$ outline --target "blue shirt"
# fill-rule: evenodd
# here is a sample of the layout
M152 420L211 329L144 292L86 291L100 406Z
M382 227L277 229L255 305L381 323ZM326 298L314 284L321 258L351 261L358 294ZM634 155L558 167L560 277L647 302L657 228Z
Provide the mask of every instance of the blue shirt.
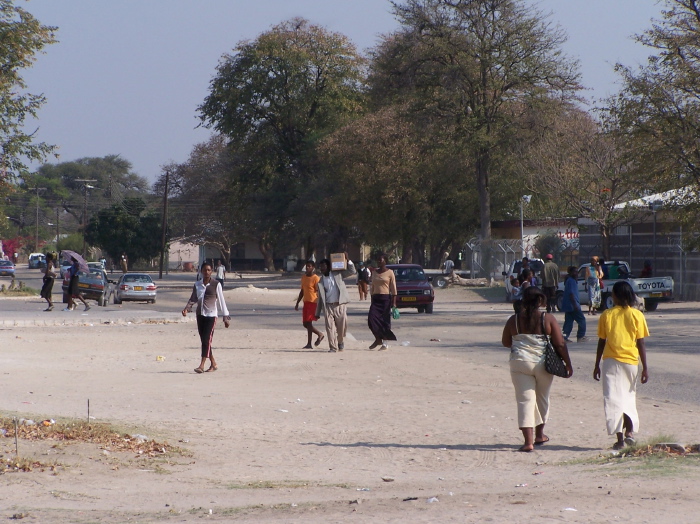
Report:
M80 271L79 264L75 264L71 266L68 271L71 278L77 275L79 272Z
M572 312L580 309L580 301L578 291L578 283L577 279L570 276L568 276L565 282L563 299L562 304L562 311L567 312ZM573 302L571 297L573 294Z

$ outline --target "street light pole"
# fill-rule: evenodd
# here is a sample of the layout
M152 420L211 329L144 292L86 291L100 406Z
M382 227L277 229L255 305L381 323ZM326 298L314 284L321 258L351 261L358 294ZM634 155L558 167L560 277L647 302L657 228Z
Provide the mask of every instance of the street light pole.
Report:
M94 179L75 179L76 182L83 182L84 196L83 221L83 244L81 256L86 257L86 242L85 235L87 224L87 199L88 201L87 193L88 189L94 187L89 185L89 183L98 181Z
M35 187L36 193L36 211L35 234L35 252L39 252L39 192L47 189L45 188Z
M520 211L521 245L521 255L523 258L527 255L525 253L524 234L524 205L529 203L533 195L523 195L520 202Z

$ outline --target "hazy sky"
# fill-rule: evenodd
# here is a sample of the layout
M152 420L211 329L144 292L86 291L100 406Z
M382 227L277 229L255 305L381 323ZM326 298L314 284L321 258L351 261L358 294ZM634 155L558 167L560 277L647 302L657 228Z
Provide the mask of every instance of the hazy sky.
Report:
M153 181L166 163L185 161L194 144L206 140L211 131L197 127L196 108L203 100L219 59L242 39L251 39L281 21L298 16L347 35L362 50L376 45L378 35L397 28L389 0L34 0L27 2L16 1L46 25L58 26L58 43L51 46L24 75L31 93L44 93L48 100L40 112L38 139L60 146L60 162L86 157L118 154L132 163L137 173ZM659 18L661 7L656 0L525 0L551 16L550 21L562 27L570 37L564 51L580 60L583 83L589 88L588 97L601 97L616 92L614 62L636 65L645 61L648 51L629 38L649 27L651 18Z

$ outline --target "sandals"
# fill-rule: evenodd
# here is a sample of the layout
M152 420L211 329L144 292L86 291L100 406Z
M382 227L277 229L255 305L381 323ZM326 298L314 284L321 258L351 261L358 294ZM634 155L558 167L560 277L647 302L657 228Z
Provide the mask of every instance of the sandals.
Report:
M545 440L539 441L535 441L534 444L535 446L539 446L544 444L550 441L550 439L547 435L543 435L544 439Z
M320 335L319 335L314 344L315 346L319 346L324 339L326 337L322 334ZM307 347L310 348L310 346Z
M195 373L196 373L200 374L204 372L204 369L200 367L198 367L194 369Z
M211 366L204 372L213 372L217 370L218 368L218 366Z

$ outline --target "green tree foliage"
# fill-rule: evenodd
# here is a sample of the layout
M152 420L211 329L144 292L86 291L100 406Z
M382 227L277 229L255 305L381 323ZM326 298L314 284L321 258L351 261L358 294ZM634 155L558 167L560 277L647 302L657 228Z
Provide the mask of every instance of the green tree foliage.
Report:
M210 92L199 109L201 122L227 137L234 149L243 155L245 162L238 174L237 179L248 195L251 223L268 266L272 270L272 252L281 235L301 237L305 235L297 226L300 216L310 211L299 200L314 176L314 146L318 139L360 112L364 60L345 36L330 32L303 19L294 19L276 26L253 41L239 43L232 53L224 56L210 85Z
M471 216L462 212L465 207L478 205L473 191L452 182L464 167L459 160L441 147L439 135L428 132L426 125L419 129L396 107L388 107L369 114L336 131L322 143L321 151L327 177L326 185L337 190L327 192L329 196L319 203L319 210L326 219L325 225L352 223L355 227L355 236L374 245L399 245L402 249L402 260L436 266L442 253L454 241L462 238L477 225ZM432 247L431 260L426 261L422 255L428 246Z
M47 188L41 195L49 217L52 209L59 208L72 215L78 223L83 223L84 197L85 183L77 180L91 180L88 196L88 218L93 210L100 209L115 204L121 204L131 198L147 198L149 186L148 181L132 171L132 164L118 155L110 155L103 157L86 157L74 161L43 165L33 174L25 177L20 187L30 192L33 187Z
M450 135L454 151L469 154L471 174L452 180L455 185L475 187L478 195L478 213L481 239L490 240L494 180L508 165L507 155L524 113L547 110L553 99L571 99L579 88L577 64L563 56L560 47L565 38L561 31L550 26L542 14L518 0L408 0L404 3L394 2L394 10L402 27L399 31L386 37L375 53L370 81L374 89L374 99L393 100L408 99L418 117L439 121Z
M157 213L147 211L145 202L140 199L126 199L123 206L115 205L101 210L90 219L85 232L85 238L87 242L107 252L112 260L117 260L124 251L130 260L134 261L138 259L147 260L154 258L160 253L161 223L161 216Z
M34 63L37 54L43 51L44 47L55 42L54 33L56 27L44 26L27 11L17 6L10 0L0 0L0 162L1 166L0 183L7 183L7 178L24 174L27 168L25 161L41 161L54 151L54 147L42 142L35 142L34 132L26 132L27 119L35 118L39 109L45 102L44 96L27 93L27 87L20 71L29 67Z

